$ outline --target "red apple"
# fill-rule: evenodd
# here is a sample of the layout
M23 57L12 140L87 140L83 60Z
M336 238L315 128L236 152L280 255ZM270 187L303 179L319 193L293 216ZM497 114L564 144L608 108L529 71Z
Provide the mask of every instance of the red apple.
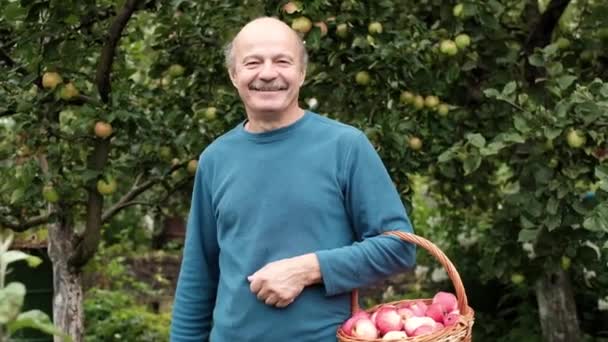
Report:
M456 310L458 307L458 301L455 295L451 293L447 292L438 292L433 298L432 303L437 303L441 304L443 308L446 312L450 312Z
M395 307L387 307L377 310L378 313L375 320L375 323L381 334L383 335L390 331L398 331L403 329L403 323L402 318Z
M341 330L347 335L352 337L354 325L356 321L362 318L369 318L369 314L367 312L363 311L359 311L353 315L343 324Z
M443 323L443 319L445 312L441 304L439 303L434 303L430 305L429 305L427 309L426 314L427 317L431 317L434 321L438 322Z
M414 312L408 307L399 307L397 311L402 318L403 322L404 321L409 318L415 316Z
M460 314L455 311L456 312L451 312L444 316L443 321L443 323L446 327L454 325L459 321L460 315Z
M366 340L372 340L378 338L378 330L374 324L371 319L365 318L359 318L355 323L352 332L352 336L360 338Z
M384 340L391 341L400 341L407 338L408 337L406 333L403 331L391 331L387 333L382 337L383 342Z
M410 311L411 309L415 316L422 317L426 315L427 307L427 306L424 302L419 300L410 306Z
M426 325L431 327L433 329L436 323L432 318L428 317L419 317L415 316L410 318L405 321L405 332L406 332L408 336L414 336L414 332L420 327Z
M435 331L435 330L434 326L426 325L422 325L413 331L412 337L413 336L419 336L427 334L429 334Z

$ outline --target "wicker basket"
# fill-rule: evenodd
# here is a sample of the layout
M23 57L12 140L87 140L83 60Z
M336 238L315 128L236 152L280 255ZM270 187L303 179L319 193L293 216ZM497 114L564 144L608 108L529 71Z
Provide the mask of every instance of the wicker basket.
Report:
M446 270L448 275L454 286L459 308L461 315L458 323L430 334L391 341L424 342L442 342L463 341L468 342L472 341L472 329L474 321L474 310L468 306L467 297L460 277L453 264L439 248L429 241L423 238L413 234L396 231L391 231L384 234L395 236L407 242L413 243L418 246L422 247L435 257ZM340 342L362 342L367 341L388 342L380 338L372 340L365 340L347 335L339 328L337 332L337 340ZM380 304L366 310L369 314L383 305L390 304L413 303L420 300L419 298L414 300L404 300ZM354 314L360 310L358 303L358 291L354 290L352 294L352 313ZM432 303L432 299L421 299L427 305Z

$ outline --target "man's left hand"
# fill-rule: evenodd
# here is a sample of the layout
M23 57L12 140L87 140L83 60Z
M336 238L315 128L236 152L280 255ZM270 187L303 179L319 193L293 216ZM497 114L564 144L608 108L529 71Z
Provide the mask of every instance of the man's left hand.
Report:
M250 289L259 299L268 305L273 305L282 309L292 303L305 287L321 281L321 274L318 260L315 254L312 253L291 258L275 261L266 265L251 275L247 278L250 282Z

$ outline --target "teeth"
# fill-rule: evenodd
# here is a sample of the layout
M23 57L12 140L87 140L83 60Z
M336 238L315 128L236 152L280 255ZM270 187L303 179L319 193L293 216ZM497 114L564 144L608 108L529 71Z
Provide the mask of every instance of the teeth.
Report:
M251 90L258 91L280 91L285 90L287 89L282 87L280 88L260 88L252 87Z

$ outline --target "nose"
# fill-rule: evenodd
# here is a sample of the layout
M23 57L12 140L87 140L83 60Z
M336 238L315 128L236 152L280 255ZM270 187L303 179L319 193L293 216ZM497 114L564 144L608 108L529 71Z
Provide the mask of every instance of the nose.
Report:
M264 81L267 81L272 80L278 76L277 72L272 61L266 61L263 65L261 70L259 74L259 78Z

